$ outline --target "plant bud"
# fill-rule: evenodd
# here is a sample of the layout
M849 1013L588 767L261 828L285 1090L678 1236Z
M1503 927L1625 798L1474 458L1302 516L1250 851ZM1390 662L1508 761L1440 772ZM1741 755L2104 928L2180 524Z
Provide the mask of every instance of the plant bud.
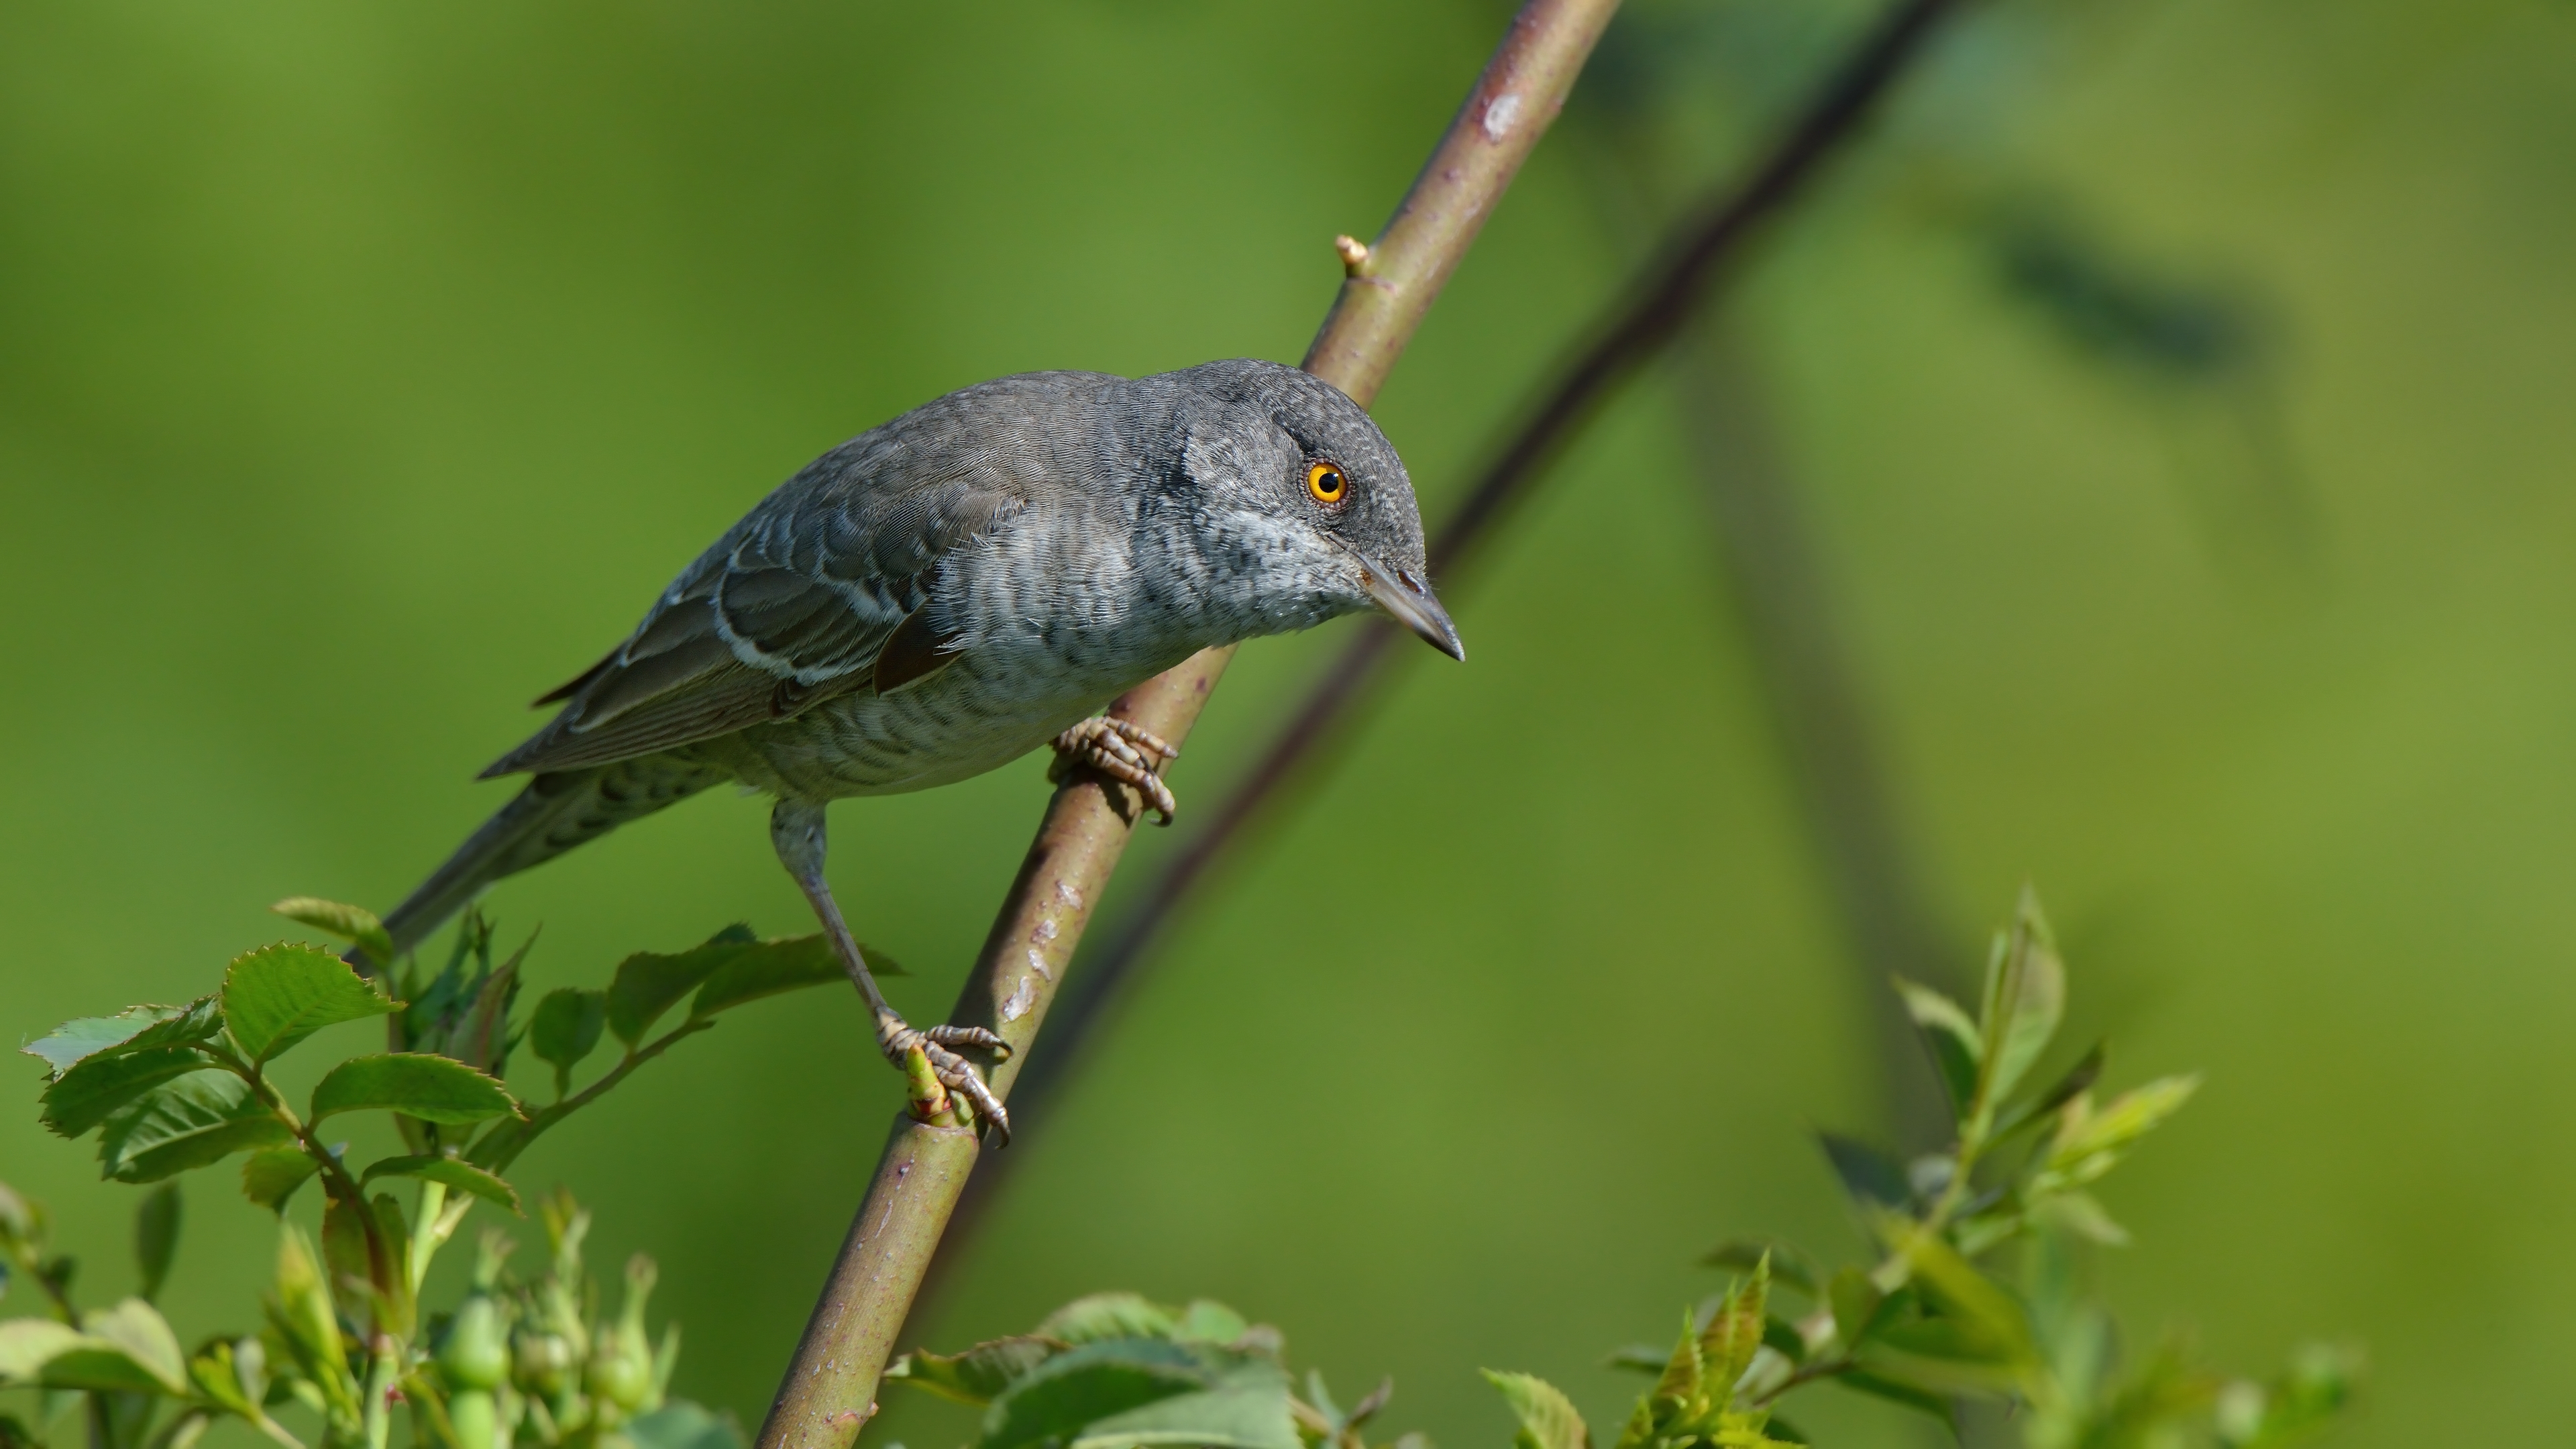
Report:
M572 1344L560 1335L548 1332L525 1330L515 1336L512 1347L512 1380L522 1391L552 1404L575 1387L579 1364Z
M435 1360L446 1383L456 1390L487 1391L498 1387L510 1372L512 1360L498 1302L488 1293L477 1292L468 1296L457 1310Z

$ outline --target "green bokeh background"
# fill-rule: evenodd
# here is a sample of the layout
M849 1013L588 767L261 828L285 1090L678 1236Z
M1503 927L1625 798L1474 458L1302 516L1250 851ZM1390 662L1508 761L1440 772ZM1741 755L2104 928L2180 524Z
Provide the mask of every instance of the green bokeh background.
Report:
M2119 1077L2205 1068L2206 1092L2107 1192L2141 1244L2105 1265L2108 1291L2141 1333L2190 1324L2216 1359L2260 1370L2312 1336L2367 1342L2376 1367L2345 1444L2547 1441L2576 1339L2576 1096L2567 1085L2576 903L2576 407L2576 6L2496 0L2010 0L1950 31L1885 128L1733 277L1726 323L1758 366L1933 911L1963 961L2027 876L2065 927L2080 1027L2113 1033ZM589 662L705 541L814 452L952 386L1034 367L1146 372L1243 353L1294 360L1337 283L1326 238L1380 221L1493 40L1487 4L369 5L0 3L0 644L0 1032L204 989L290 892L388 904L502 797L467 778L532 725L518 704ZM1543 1372L1607 1424L1633 1386L1599 1365L1712 1286L1695 1253L1740 1232L1852 1246L1808 1127L1874 1123L1882 1093L1866 1012L1661 377L1607 412L1455 602L1472 662L1420 658L1295 814L1202 899L1074 1092L1025 1128L1014 1189L915 1337L954 1346L1098 1287L1220 1297L1275 1323L1349 1395L1393 1372L1390 1417L1456 1449L1509 1435L1477 1365ZM518 1174L596 1203L601 1264L649 1248L687 1337L679 1390L758 1420L896 1100L852 1001L823 995L746 1010L541 1146ZM1435 514L1571 332L1611 295L1672 199L1723 172L1860 7L1653 5L1669 70L1642 131L1590 96L1532 164L1386 390L1379 410ZM505 932L542 924L533 984L595 983L625 950L680 945L730 920L806 929L750 799L704 798L492 893ZM943 1012L1043 798L1035 759L958 788L838 809L834 878L864 935L916 966L896 1004ZM2266 340L2258 381L2213 386L2120 364L2005 285L1970 196L2047 196L2114 254L2240 295ZM52 1202L94 1294L125 1292L128 1191L34 1125L31 1101L0 1117L0 1177ZM168 1304L185 1338L246 1321L271 1229L203 1174ZM1206 801L1347 626L1247 648L1174 782ZM1798 1410L1831 1443L1901 1442L1872 1405ZM962 1420L900 1401L873 1438L955 1443ZM2285 532L2229 502L2269 490L2296 502Z

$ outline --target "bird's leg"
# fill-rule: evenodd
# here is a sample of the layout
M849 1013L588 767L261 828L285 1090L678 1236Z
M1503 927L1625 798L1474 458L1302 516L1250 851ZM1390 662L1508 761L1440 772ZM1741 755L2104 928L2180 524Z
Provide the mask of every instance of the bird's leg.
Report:
M973 1066L950 1049L959 1047L985 1049L1007 1057L1011 1048L1000 1036L984 1028L941 1025L925 1030L914 1029L886 1002L828 887L824 873L827 840L825 814L822 806L782 798L773 809L771 832L779 858L810 902L832 945L875 1020L876 1041L881 1053L900 1070L909 1049L920 1047L941 1084L965 1095L979 1117L994 1128L1004 1143L1009 1139L1008 1115Z
M1178 758L1179 750L1156 735L1125 720L1098 715L1082 721L1058 735L1051 743L1059 758L1049 777L1060 781L1073 767L1086 767L1137 790L1158 813L1159 823L1168 826L1176 814L1176 800L1159 774L1164 763Z

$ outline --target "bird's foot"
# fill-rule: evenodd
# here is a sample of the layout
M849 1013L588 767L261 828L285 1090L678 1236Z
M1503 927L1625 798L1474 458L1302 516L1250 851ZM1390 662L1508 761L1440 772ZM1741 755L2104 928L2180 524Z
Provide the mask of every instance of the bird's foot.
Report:
M951 1048L981 1049L994 1052L998 1058L1008 1058L1012 1048L997 1034L984 1028L941 1025L919 1031L890 1015L879 1023L878 1044L890 1062L903 1070L909 1052L918 1048L923 1054L940 1085L965 1097L975 1116L998 1135L997 1145L1006 1145L1010 1136L1009 1116L974 1065L961 1057Z
M1156 735L1125 720L1102 716L1083 720L1057 736L1051 744L1059 759L1049 778L1061 781L1070 768L1085 767L1138 791L1159 816L1158 824L1169 826L1176 813L1176 799L1159 774L1164 763L1178 758L1179 750Z

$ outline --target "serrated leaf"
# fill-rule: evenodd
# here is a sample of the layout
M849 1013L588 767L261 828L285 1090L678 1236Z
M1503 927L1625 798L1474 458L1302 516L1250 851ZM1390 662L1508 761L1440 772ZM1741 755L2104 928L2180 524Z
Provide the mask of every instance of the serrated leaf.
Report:
M242 1191L252 1203L281 1213L286 1202L299 1187L319 1170L319 1164L299 1147L287 1146L265 1149L252 1153L245 1159L241 1171Z
M153 1182L218 1160L234 1152L276 1145L292 1137L287 1127L253 1095L244 1081L221 1069L207 1069L165 1082L113 1114L102 1127L99 1152L103 1177L134 1183Z
M1520 1449L1589 1449L1588 1430L1579 1412L1558 1388L1532 1375L1499 1372L1488 1369L1479 1371L1500 1392L1520 1425L1513 1442Z
M701 985L691 1007L691 1017L704 1020L722 1011L766 997L813 986L844 982L850 978L825 936L819 935L761 941L722 963ZM909 975L895 960L871 947L860 948L874 976L881 978Z
M2012 927L1999 939L1988 969L1981 1025L1983 1072L1979 1099L1985 1110L1992 1111L2011 1093L2054 1036L2063 1015L2065 996L2064 968L2034 891L2025 885Z
M1036 1336L1055 1339L1072 1346L1097 1340L1128 1338L1171 1339L1178 1322L1177 1312L1130 1292L1108 1292L1079 1298L1054 1312L1034 1330Z
M66 1138L78 1138L104 1122L115 1112L162 1083L211 1066L210 1058L190 1046L165 1046L134 1049L121 1045L94 1053L72 1066L42 1091L40 1119L50 1130Z
M1956 1114L1966 1114L1974 1102L1985 1047L1978 1027L1962 1007L1941 992L1898 976L1893 983L1932 1055Z
M904 1356L887 1370L885 1377L953 1401L981 1408L1037 1367L1069 1346L1059 1340L1033 1335L987 1341L951 1357L918 1350Z
M379 967L391 967L396 953L394 945L380 918L362 907L310 897L291 897L276 903L270 908L274 913L360 946Z
M538 1058L555 1066L558 1093L568 1089L570 1071L597 1047L606 1025L607 1001L606 992L575 988L558 988L541 999L531 1019L528 1038L530 1049Z
M415 1155L383 1159L367 1167L361 1177L362 1186L381 1177L398 1176L438 1182L500 1205L524 1217L516 1192L504 1179L458 1158L441 1155Z
M147 1196L137 1210L135 1225L135 1245L140 1284L139 1296L146 1302L156 1299L173 1261L183 1216L180 1192L177 1183L167 1183Z
M675 1003L709 979L718 968L753 945L747 927L732 927L698 946L676 954L634 953L618 964L607 992L607 1022L610 1030L630 1046L637 1045L660 1017Z
M77 1063L111 1049L139 1050L148 1047L182 1045L209 1039L221 1023L213 997L204 997L182 1006L137 1005L110 1017L76 1019L62 1024L46 1036L26 1044L21 1051L46 1061L50 1076L58 1079Z
M501 1082L451 1058L421 1053L394 1053L353 1058L333 1068L314 1089L307 1123L317 1123L331 1115L352 1110L389 1110L424 1121L461 1126L513 1113L518 1106Z
M267 1061L327 1025L390 1013L401 1008L336 956L315 946L282 942L237 957L228 968L221 996L224 1020L240 1050L254 1062Z
M1705 1387L1711 1399L1723 1408L1760 1347L1766 1330L1769 1263L1765 1257L1749 1280L1731 1290L1700 1336L1700 1350L1705 1369Z

